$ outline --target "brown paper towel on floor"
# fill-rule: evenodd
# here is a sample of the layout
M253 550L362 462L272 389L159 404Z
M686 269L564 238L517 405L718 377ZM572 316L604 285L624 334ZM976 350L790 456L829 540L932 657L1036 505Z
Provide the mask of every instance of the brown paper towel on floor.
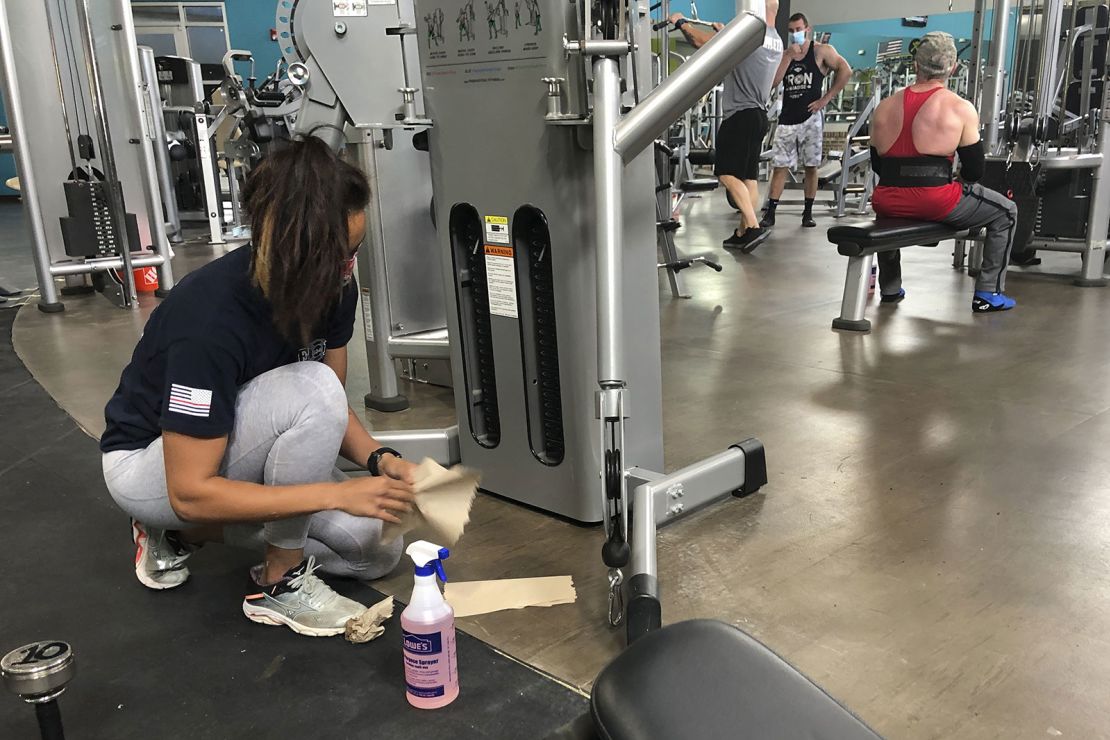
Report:
M394 611L394 598L390 596L364 610L361 614L346 621L345 636L347 640L353 643L365 643L378 637L385 632L384 622L391 618Z
M550 606L576 602L576 593L571 576L546 577L463 582L446 582L444 596L454 610L456 618L509 609L516 609L532 606Z
M430 458L425 458L414 473L415 509L401 517L401 524L383 523L382 540L387 543L412 532L412 539L423 539L444 547L453 547L461 536L469 519L469 513L480 478L476 472L460 466L447 470Z

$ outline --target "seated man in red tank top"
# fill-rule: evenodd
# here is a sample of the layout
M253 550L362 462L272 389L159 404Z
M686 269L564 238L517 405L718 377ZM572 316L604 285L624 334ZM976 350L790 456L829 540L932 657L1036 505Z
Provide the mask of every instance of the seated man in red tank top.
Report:
M1006 271L1017 218L1017 206L1001 194L977 184L983 173L985 159L978 114L973 105L945 87L958 59L951 35L932 31L923 37L915 57L917 82L882 101L875 112L871 126L871 160L879 181L871 202L878 216L941 222L958 229L986 227L982 266L975 287L972 308L976 314L1012 309L1016 302L1003 294ZM887 304L903 299L899 252L878 253L881 300ZM953 179L952 161L958 153L961 165L959 182Z

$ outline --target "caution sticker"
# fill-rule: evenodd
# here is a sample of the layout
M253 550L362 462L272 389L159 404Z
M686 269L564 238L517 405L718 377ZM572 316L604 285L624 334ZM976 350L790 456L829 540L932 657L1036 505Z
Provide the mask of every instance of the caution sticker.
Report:
M484 248L489 309L491 314L514 319L518 319L516 279L514 257L514 250L510 247L486 244ZM490 218L487 217L487 232Z
M509 218L501 216L485 216L485 229L486 241L488 244L501 245L511 245L511 240L509 229Z

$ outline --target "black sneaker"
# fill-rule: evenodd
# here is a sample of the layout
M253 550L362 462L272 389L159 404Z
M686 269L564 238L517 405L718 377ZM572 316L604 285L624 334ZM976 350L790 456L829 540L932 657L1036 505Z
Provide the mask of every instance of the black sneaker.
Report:
M769 231L763 228L747 228L742 236L735 233L722 243L725 248L739 249L742 253L746 254L750 253L769 236Z
M803 213L802 220L802 226L807 228L816 227L817 224L810 213Z
M900 302L905 298L906 294L905 289L900 289L897 294L882 294L879 301L884 304L895 304Z
M767 208L763 211L764 215L759 224L760 228L767 228L775 226L775 208Z

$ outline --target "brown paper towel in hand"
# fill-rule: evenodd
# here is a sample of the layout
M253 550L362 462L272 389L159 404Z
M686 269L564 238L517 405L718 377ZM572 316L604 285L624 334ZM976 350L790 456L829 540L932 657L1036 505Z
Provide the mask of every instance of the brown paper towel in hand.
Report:
M460 466L447 470L430 458L425 458L414 472L415 507L412 512L401 516L401 524L385 522L382 529L382 540L387 543L412 532L414 539L424 539L444 547L453 547L461 536L469 519L469 513L480 478L476 472Z

